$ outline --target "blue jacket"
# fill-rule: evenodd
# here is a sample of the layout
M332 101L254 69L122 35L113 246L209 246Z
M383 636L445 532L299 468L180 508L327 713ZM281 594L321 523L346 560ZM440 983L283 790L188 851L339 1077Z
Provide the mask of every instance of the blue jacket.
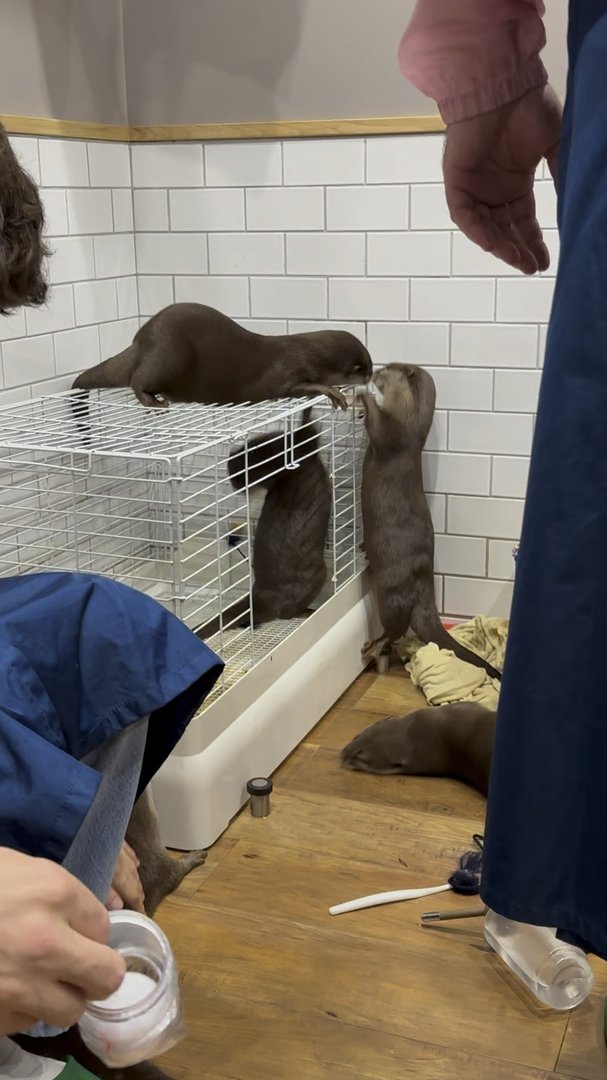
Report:
M149 714L150 721L139 791L143 789L178 742L189 721L219 677L224 665L182 622L151 598L109 579L86 574L47 573L0 580L0 845L62 862L101 784L99 774L79 760L120 730Z

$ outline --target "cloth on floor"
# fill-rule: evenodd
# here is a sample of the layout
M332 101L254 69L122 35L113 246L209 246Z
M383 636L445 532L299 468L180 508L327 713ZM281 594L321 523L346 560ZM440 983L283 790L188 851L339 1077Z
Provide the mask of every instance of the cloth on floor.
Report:
M430 705L439 705L460 701L473 701L491 709L496 709L499 696L500 682L490 677L484 670L458 658L452 651L439 648L435 643L423 644L416 636L402 640L396 647L398 653L411 677L412 682L420 688ZM503 667L508 631L508 620L492 617L479 616L450 630L451 635L461 644L466 646L501 671Z

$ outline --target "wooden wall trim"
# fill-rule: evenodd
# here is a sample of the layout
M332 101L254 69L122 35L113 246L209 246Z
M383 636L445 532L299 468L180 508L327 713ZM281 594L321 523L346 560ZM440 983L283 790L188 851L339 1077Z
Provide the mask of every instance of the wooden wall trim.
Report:
M17 135L45 136L77 139L130 142L130 130L128 126L35 117L8 115L0 114L0 121L9 133Z
M122 142L165 142L208 141L250 139L278 139L312 137L365 136L441 132L445 126L439 116L417 116L319 120L273 121L263 123L187 124L136 126L102 124L98 123L0 114L0 120L10 134Z
M201 141L251 139L282 139L307 137L354 136L439 132L444 130L444 125L439 116L410 116L406 117L389 117L325 120L272 121L263 123L189 124L138 126L131 127L131 142Z

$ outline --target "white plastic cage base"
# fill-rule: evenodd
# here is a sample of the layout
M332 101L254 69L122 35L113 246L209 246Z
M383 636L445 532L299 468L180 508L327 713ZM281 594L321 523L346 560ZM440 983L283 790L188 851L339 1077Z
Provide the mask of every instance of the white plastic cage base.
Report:
M254 776L269 776L274 772L363 670L360 654L362 644L378 632L375 610L366 575L358 576L303 623L248 674L192 720L187 733L155 779L153 789L165 845L182 851L207 847L214 843L247 801L246 782Z

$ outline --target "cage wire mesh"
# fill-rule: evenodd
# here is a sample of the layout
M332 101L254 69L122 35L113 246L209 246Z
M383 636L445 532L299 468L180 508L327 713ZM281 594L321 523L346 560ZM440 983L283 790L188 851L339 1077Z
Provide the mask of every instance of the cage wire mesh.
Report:
M264 481L286 469L298 468L318 451L314 431L320 435L320 455L331 481L331 516L325 544L327 583L311 607L317 607L346 584L364 566L358 499L364 432L356 408L333 410L326 398L278 400L254 405L217 406L173 403L168 409L144 409L129 391L91 391L86 412L74 413L74 396L67 392L0 408L0 577L49 570L77 571L107 575L152 596L195 630L211 623L212 635L204 638L226 660L223 676L205 705L227 689L294 630L306 616L255 625L251 608L253 543L265 492ZM229 456L242 447L246 458L249 439L262 433L272 437L263 471L249 476L245 463L242 490L236 490L228 473ZM237 619L228 610L235 601L241 605ZM293 454L293 435L297 430L297 461Z

